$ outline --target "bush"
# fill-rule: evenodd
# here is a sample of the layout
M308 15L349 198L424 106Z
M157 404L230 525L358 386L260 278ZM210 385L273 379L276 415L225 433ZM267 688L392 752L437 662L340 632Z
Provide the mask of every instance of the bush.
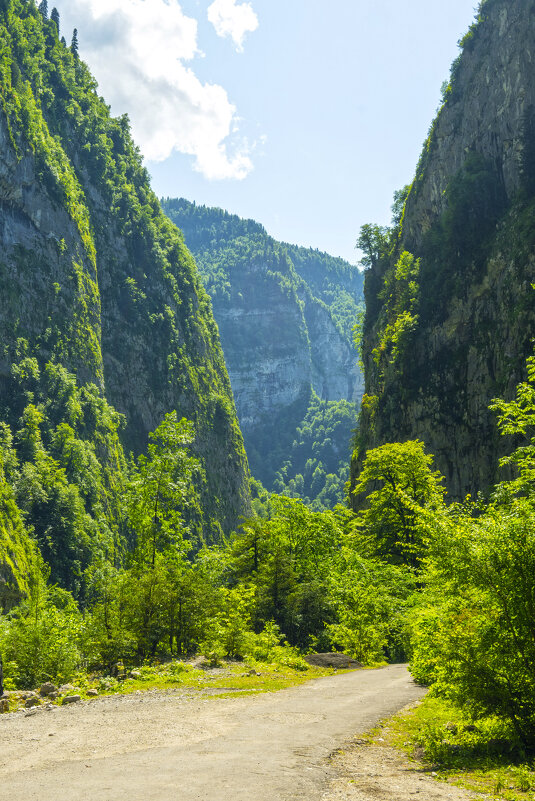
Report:
M436 523L436 538L432 546L427 577L434 603L434 613L425 607L414 622L413 655L412 663L417 679L434 682L434 691L455 701L474 715L497 714L510 721L520 741L530 747L535 746L535 631L533 627L535 590L535 509L528 499L521 499L504 508L490 507L482 518L474 519L464 512L443 517Z
M3 653L5 662L4 667L6 679L19 689L31 689L46 681L52 681L60 684L71 680L81 667L82 659L79 643L81 638L82 618L71 596L66 592L53 587L42 604L31 601L22 605L10 614L0 619L0 649Z

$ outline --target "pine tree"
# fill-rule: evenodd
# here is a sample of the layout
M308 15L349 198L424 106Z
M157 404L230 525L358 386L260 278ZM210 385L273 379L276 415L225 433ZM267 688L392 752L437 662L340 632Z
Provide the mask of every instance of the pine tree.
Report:
M42 16L45 20L48 19L48 0L41 0L40 5L39 3L38 9Z
M72 36L71 46L71 50L76 59L78 56L78 33L76 28L74 28Z
M55 23L57 30L59 36L60 22L60 18L59 13L56 7L55 6L52 10L50 17L51 21Z

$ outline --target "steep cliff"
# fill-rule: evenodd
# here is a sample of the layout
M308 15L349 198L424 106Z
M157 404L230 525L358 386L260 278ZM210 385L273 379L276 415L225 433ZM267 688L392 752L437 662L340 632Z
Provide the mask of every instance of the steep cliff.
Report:
M216 326L208 298L181 235L161 211L130 135L127 117L113 119L87 67L60 40L56 23L43 17L32 0L3 0L0 10L0 339L0 417L14 442L23 471L22 430L34 432L34 454L53 447L59 426L66 425L97 455L102 472L122 461L122 447L137 454L145 449L148 435L171 409L195 422L195 452L201 459L207 477L201 488L206 534L213 535L221 526L228 531L249 507L247 462ZM43 381L52 393L70 382L70 375L76 386L68 390L79 411L54 409L54 427L45 429L39 416L49 400ZM111 430L119 431L120 442L116 444ZM109 403L125 417L117 416Z
M535 0L487 0L482 3L476 20L460 44L463 51L452 67L451 80L444 93L444 101L425 144L398 228L386 234L376 230L369 249L365 291L367 306L364 334L366 388L361 417L361 427L352 469L354 481L366 449L384 442L421 437L447 479L450 496L459 497L488 488L498 478L497 457L508 448L497 435L494 418L487 408L493 396L511 397L516 383L524 376L525 357L532 352L535 329L535 300L532 287L535 272Z
M194 255L211 298L252 470L255 475L271 487L275 475L289 456L298 426L303 422L314 396L324 401L359 400L362 394L362 381L351 339L352 326L356 323L362 300L362 274L346 262L316 251L280 243L269 237L262 226L251 220L244 220L220 210L197 206L185 200L163 200L163 209L182 231L188 246ZM347 441L337 444L343 460L347 451Z

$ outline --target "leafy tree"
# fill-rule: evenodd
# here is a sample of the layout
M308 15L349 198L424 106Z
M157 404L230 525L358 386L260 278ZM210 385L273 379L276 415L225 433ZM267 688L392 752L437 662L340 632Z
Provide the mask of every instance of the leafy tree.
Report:
M41 14L45 20L48 19L48 0L42 0L39 4L38 8Z
M200 462L189 454L188 449L194 439L193 425L184 419L179 420L175 411L168 414L150 437L147 454L140 456L128 489L128 517L135 536L137 562L155 568L156 554L167 549L184 550L183 533L186 528L183 514L198 510L198 496L194 487L193 478L200 469Z
M384 317L385 321L377 347L373 349L372 354L376 364L380 364L386 360L393 364L407 349L410 334L418 325L419 289L418 279L420 270L420 260L415 258L411 253L405 251L400 256L394 268L386 274L380 296L385 301L384 308Z
M403 640L405 617L409 604L407 600L415 586L415 578L410 571L395 565L386 565L380 561L364 558L353 550L346 547L342 550L339 567L330 578L330 589L336 620L327 627L332 643L364 664L383 661L387 654L393 661L405 658L405 644Z
M395 228L399 228L402 222L405 204L411 189L411 184L404 186L402 189L394 191L393 202L391 207L392 215L392 224Z
M417 440L403 443L389 443L367 452L363 467L353 492L354 496L361 496L362 509L358 518L358 524L366 540L373 551L395 562L405 563L414 567L419 565L425 549L425 511L441 509L445 490L441 485L443 478L438 471L432 472L433 455L425 455L425 447L423 442Z
M364 254L361 260L361 264L367 268L372 268L377 266L381 260L388 255L390 248L390 230L389 228L371 224L366 224L361 227L358 239L356 245Z
M35 559L29 581L30 587L28 599L4 617L0 617L0 650L3 654L5 675L16 687L25 688L34 687L45 681L65 682L71 680L81 665L81 644L82 617L73 598L68 592L47 584L49 572L41 559Z
M92 565L88 570L87 610L83 634L84 653L91 668L102 670L109 674L113 671L115 665L121 660L132 664L135 660L137 643L135 634L127 626L127 609L132 600L127 579L128 575L126 571L117 569L108 562L103 562L99 565Z
M489 408L496 412L498 417L498 427L502 435L506 436L521 437L526 442L514 450L512 454L508 455L500 460L500 465L514 468L518 476L508 482L502 483L501 488L513 493L525 493L532 496L535 491L535 356L527 358L527 366L528 380L519 384L516 390L516 398L508 402L502 399L494 399Z

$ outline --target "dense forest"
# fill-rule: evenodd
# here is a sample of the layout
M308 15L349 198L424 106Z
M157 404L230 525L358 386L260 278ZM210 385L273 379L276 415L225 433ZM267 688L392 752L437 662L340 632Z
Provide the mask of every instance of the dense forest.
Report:
M344 500L344 486L349 476L347 455L357 415L356 403L360 401L362 377L351 333L363 314L362 272L345 261L314 250L277 242L255 221L240 218L221 209L209 208L181 199L162 199L163 209L180 228L196 260L214 308L252 474L269 489L313 501L316 509L329 508ZM326 432L323 418L328 417Z
M179 674L184 658L200 653L209 665L245 659L306 670L303 653L340 650L368 666L408 660L414 677L460 716L460 728L430 729L434 759L477 753L485 760L499 746L511 761L529 762L535 746L535 357L524 341L533 306L532 280L522 282L523 303L512 308L506 283L492 283L507 250L511 270L531 264L532 131L523 115L522 182L499 183L484 151L466 152L453 176L434 175L447 183L432 225L417 233L427 181L431 182L440 120L473 100L473 88L507 12L522 55L524 38L517 25L520 13L535 10L534 0L485 0L465 41L412 185L395 194L392 227L365 226L358 237L366 273L366 318L359 327L358 276L337 260L271 241L258 224L176 200L165 205L178 214L212 299L207 295L179 230L163 215L123 118L112 118L75 46L61 41L58 16L28 0L0 2L1 176L0 533L0 649L6 690L31 689L46 681L82 683L165 661ZM295 408L295 426L269 465L276 494L251 479L211 306L232 299L231 316L245 315L255 293L254 270L263 276L255 291L276 302L275 314L294 332L289 352L283 335L277 345L292 369L300 363L307 392L288 399ZM470 422L471 437L486 438L491 420L494 461L485 475L501 476L458 498L460 469L444 470L432 454L432 440L396 425L419 396L422 411L426 397L409 363L420 354L417 333L433 329L442 346L443 373L430 361L423 376L453 409L465 403L463 352L457 336L467 318L462 305L483 298L509 320L507 344L510 373L501 393L484 390ZM346 504L336 503L344 476L343 442L356 425L351 399L325 397L312 332L329 331L349 349L352 332L361 343L367 382ZM446 428L452 449L448 465L464 453L454 429ZM478 85L492 96L505 83L494 73ZM472 332L481 323L488 337L490 320L474 316ZM476 363L491 371L498 365L490 356ZM342 358L328 381L342 376ZM441 405L432 411L439 430ZM449 380L460 375L456 396Z

